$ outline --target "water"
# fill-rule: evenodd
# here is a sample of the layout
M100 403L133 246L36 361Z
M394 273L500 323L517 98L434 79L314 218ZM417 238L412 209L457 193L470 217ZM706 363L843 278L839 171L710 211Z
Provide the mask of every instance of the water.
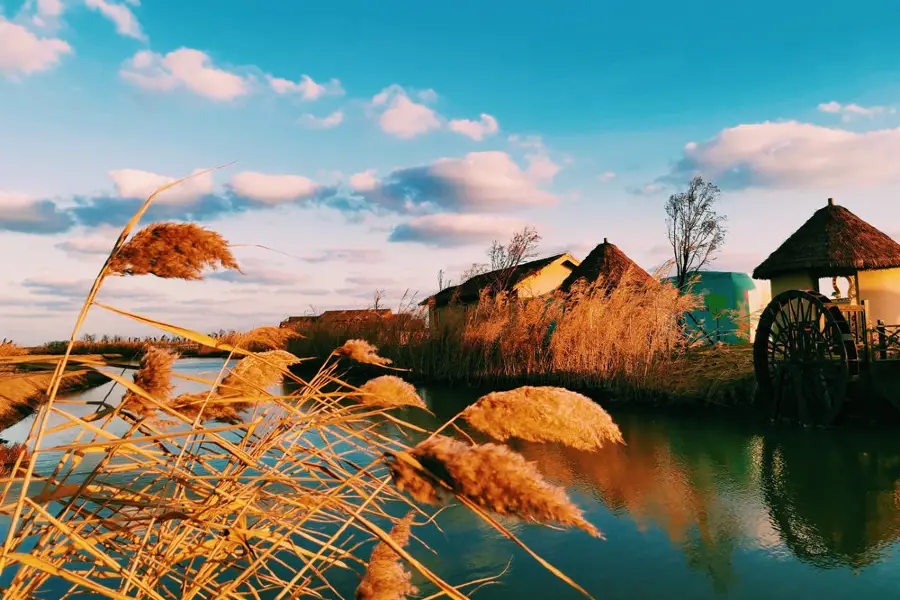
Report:
M767 428L743 423L615 413L628 445L590 453L544 444L521 443L513 445L553 481L564 485L589 518L608 538L600 541L578 531L562 531L504 520L522 540L598 598L693 598L900 598L900 443L897 432L858 430L818 431ZM508 540L463 508L450 508L438 518L442 532L423 527L415 530L431 550L413 541L410 550L452 585L497 574L509 567L499 584L481 588L473 597L488 600L531 598L580 598L579 594L554 578ZM435 427L477 397L473 391L425 389L421 393L437 417L411 409L401 416L422 426ZM179 372L213 379L222 361L190 358L179 362ZM358 579L332 570L334 586L350 598ZM27 434L31 419L3 432L5 439L18 440ZM109 385L86 392L83 396L100 401L109 391ZM71 431L54 434L53 443L71 442ZM178 393L202 386L183 381ZM430 588L414 573L414 583L430 593Z

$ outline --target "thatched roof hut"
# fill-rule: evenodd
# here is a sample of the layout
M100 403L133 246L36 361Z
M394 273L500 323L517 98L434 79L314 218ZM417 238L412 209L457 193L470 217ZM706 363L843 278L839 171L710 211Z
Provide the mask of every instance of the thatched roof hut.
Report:
M900 264L900 245L889 236L864 221L847 209L834 203L830 197L826 206L820 209L753 271L753 279L772 279L788 273L805 272L816 278L853 276L859 271L898 268Z
M487 290L491 293L508 292L516 293L523 282L556 264L563 269L562 274L568 273L577 268L579 262L567 252L545 258L523 263L514 267L489 272L477 275L456 286L449 287L424 300L419 304L439 308L454 303L464 305L474 303L478 301L483 290Z
M608 289L616 288L628 273L629 281L639 284L646 284L655 282L654 278L632 260L614 244L608 242L606 237L603 242L595 247L581 263L563 282L559 289L563 292L569 292L576 283L582 280L587 284L592 284L602 277L605 285Z

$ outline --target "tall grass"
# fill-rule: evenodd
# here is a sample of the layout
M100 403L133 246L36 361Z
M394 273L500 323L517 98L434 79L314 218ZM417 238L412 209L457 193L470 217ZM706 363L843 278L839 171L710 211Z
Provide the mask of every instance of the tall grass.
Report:
M681 294L669 283L644 284L627 280L610 290L601 279L588 287L579 288L565 297L516 299L505 294L490 296L484 293L478 303L469 307L452 306L439 310L433 317L430 329L407 330L403 325L411 320L341 327L313 324L302 329L303 337L290 341L289 348L296 353L324 356L337 344L348 338L359 337L369 340L397 366L410 369L423 378L473 384L518 382L549 383L584 388L644 384L658 381L669 363L680 358L688 341L682 323L682 315L698 306L698 296Z
M417 586L432 597L466 598L466 590L485 581L447 582L416 559L422 544L406 548L408 527L428 526L434 515L413 500L430 504L461 503L569 586L590 595L518 539L493 515L573 525L597 534L562 489L551 485L517 453L496 444L479 445L434 434L405 422L400 414L370 401L372 396L336 378L336 362L328 359L313 376L301 380L285 368L300 359L281 350L254 352L251 338L241 336L229 342L97 302L95 297L108 275L200 278L207 268L238 268L226 241L195 226L158 224L131 235L158 192L150 197L122 231L78 315L64 355L45 358L55 371L23 449L14 449L7 475L0 480L0 511L9 525L0 550L0 577L6 598L97 596L116 598L233 598L340 597L332 582L336 572L351 573L361 582L360 596L397 597L411 591L405 575L390 566L398 562L418 576ZM132 378L107 369L104 374L128 392L123 399L98 402L58 399L60 383L70 361L103 368L103 358L77 359L71 355L83 323L90 310L104 310L241 359L230 371L227 360L215 379L180 376L205 386L207 391L172 397L173 357L161 349L146 355ZM293 392L270 391L280 377L294 380ZM378 542L368 565L361 549ZM378 364L372 352L355 357Z

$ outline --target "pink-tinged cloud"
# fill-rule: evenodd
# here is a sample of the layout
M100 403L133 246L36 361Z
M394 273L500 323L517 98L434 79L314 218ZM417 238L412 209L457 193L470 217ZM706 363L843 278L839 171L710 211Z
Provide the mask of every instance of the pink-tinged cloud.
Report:
M685 146L683 157L662 180L683 183L696 171L723 187L734 188L836 189L843 188L876 187L900 183L900 173L895 158L900 152L900 128L878 130L862 133L791 121L778 123L770 122L739 126L722 131L712 139L699 143L692 142Z
M319 189L318 185L308 178L297 175L277 175L254 172L242 172L233 176L230 182L230 188L237 196L253 200L265 204L274 205L312 198Z
M143 41L147 39L136 17L130 8L122 4L111 3L104 0L84 0L87 7L97 11L114 24L117 32L120 35Z
M73 218L67 213L59 209L56 204L48 200L35 200L24 194L13 192L6 192L0 191L0 231L9 231L23 233L46 234L58 233L68 230L74 223Z
M821 112L841 115L842 121L849 121L857 117L872 118L886 114L896 114L896 109L892 107L882 106L872 106L866 107L856 104L842 104L835 101L819 104L817 108Z
M607 182L611 181L616 178L617 174L612 171L608 171L601 174L598 179L603 182Z
M379 112L378 121L381 128L384 132L402 139L410 139L441 128L441 120L436 112L423 104L417 103L411 100L403 88L397 85L391 85L375 96L371 102L371 107Z
M322 117L316 117L311 114L306 114L302 115L299 121L301 125L309 129L330 129L336 127L342 123L344 116L343 111L337 110L326 116Z
M415 218L396 227L389 238L390 242L409 242L442 247L456 247L484 243L496 239L506 239L514 232L525 227L526 223L522 220L476 214L434 214Z
M499 131L499 126L497 121L493 116L483 113L478 121L463 119L455 119L450 121L448 125L450 130L470 138L477 141L481 141L486 137L494 134Z
M443 158L429 165L396 170L385 177L371 190L359 193L371 206L395 212L412 214L426 212L502 212L531 207L552 205L558 200L553 194L539 187L539 182L528 172L524 170L505 152L472 152L460 159Z
M145 90L159 92L169 92L179 89L185 89L214 101L228 101L250 93L250 79L212 65L211 58L204 52L188 48L180 48L163 56L146 50L137 52L120 70L120 76L127 81Z
M326 95L343 95L344 91L338 79L333 79L324 83L317 83L312 78L307 75L302 75L298 82L266 75L270 88L278 94L295 94L300 96L303 100L314 101Z
M113 181L118 196L123 198L144 200L164 186L175 181L177 178L135 169L124 169L109 172L109 176ZM182 205L191 203L203 196L212 193L214 185L212 173L198 169L193 172L193 176L172 187L160 192L153 202L157 204L172 205Z
M26 75L49 70L58 65L62 57L72 52L71 46L66 42L57 38L41 38L22 26L11 22L0 16L0 73L9 76Z

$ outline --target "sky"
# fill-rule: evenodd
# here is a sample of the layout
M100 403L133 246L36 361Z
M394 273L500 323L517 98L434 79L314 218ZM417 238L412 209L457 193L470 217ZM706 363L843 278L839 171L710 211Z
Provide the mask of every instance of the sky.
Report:
M208 0L0 0L0 335L26 345L69 337L84 296L127 219L159 185L216 166L161 194L142 222L192 220L225 236L244 272L212 275L202 282L164 281L149 277L113 278L103 285L100 302L201 331L250 328L325 309L368 307L379 289L392 309L435 293L440 269L453 281L472 262L484 262L489 244L531 224L540 232L543 256L568 251L580 259L606 237L649 271L668 259L663 203L699 172L722 189L717 209L729 219L726 242L712 269L750 271L830 197L891 235L900 236L900 35L900 5L892 0L869 0L853 7L815 2L594 2L458 1L451 4L393 0L312 2ZM148 329L130 320L95 307L83 330L99 334L144 335Z

